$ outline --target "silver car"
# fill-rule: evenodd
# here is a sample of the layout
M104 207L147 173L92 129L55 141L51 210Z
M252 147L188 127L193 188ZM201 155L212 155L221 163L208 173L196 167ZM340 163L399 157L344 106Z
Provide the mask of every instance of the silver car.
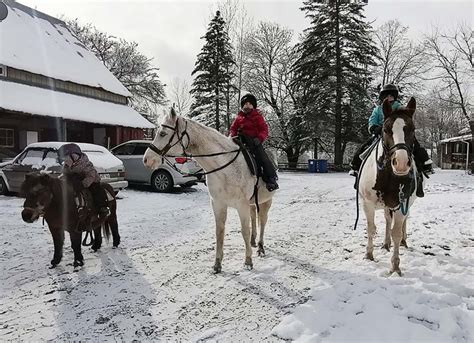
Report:
M0 194L6 194L10 192L16 193L20 191L21 186L27 173L35 171L46 171L50 173L54 176L59 176L62 170L62 167L59 162L58 149L67 142L41 142L28 145L22 152L11 161L0 164ZM127 187L129 183L124 179L125 172L123 164L119 159L114 156L105 148L99 145L84 143L76 143L89 158L98 172L102 182L109 183L113 188L115 192Z
M202 170L195 160L187 157L165 157L161 166L155 170L150 170L143 165L143 155L151 142L146 140L131 140L115 147L110 151L121 160L125 167L125 178L129 183L146 184L151 185L154 190L158 192L170 192L176 184L182 187L191 187L201 180L201 177L191 176L188 174L200 173Z

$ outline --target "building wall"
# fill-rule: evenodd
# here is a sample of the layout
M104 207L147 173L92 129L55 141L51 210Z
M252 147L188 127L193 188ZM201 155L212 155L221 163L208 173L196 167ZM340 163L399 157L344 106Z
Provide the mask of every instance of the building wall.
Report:
M35 141L68 141L90 143L98 144L106 147L111 148L123 142L133 139L143 139L144 135L143 129L117 126L110 126L93 123L65 120L59 118L13 113L0 110L0 130L3 129L13 130L14 140L14 147L0 147L2 149L7 149L17 153L21 151L26 145Z
M467 148L467 144L460 141L452 142L442 143L441 148L442 160L441 169L466 169ZM469 148L469 163L474 161L473 147L470 143Z

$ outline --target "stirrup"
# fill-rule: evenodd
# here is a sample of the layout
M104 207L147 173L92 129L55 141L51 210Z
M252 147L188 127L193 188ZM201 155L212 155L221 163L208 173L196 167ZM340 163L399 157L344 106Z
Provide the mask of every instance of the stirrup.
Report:
M358 175L358 171L353 169L352 169L347 173L351 176L357 177Z

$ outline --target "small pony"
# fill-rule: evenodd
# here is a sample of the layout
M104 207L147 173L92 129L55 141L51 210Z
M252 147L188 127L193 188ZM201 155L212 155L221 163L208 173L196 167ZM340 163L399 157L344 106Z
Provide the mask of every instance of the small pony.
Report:
M368 156L363 163L359 174L358 189L367 221L368 240L366 258L373 261L373 241L376 231L376 227L374 223L375 210L384 209L386 224L385 239L383 247L389 251L392 239L394 244L393 249L391 274L395 272L401 276L399 252L400 245L406 246L406 227L409 209L415 200L418 176L412 153L413 149L415 127L413 121L413 116L416 109L416 100L412 97L406 106L393 111L390 104L386 99L383 103L384 122L383 129L383 138L374 145Z
M101 226L108 240L111 230L113 239L113 246L117 247L120 243L116 211L116 200L112 187L107 184L100 184L114 198L109 203L111 214L102 220L95 220L98 211L90 207L85 212L88 218L83 218L79 212L72 183L67 177L59 179L43 173L31 173L26 175L25 180L21 187L21 193L26 198L23 206L22 217L25 222L32 223L42 216L47 223L53 239L54 247L54 254L51 263L51 269L61 262L63 254L64 231L70 232L71 246L74 252L73 267L82 266L84 258L81 252L81 245L82 231L87 224L94 229L94 236L92 248L96 252L102 245Z

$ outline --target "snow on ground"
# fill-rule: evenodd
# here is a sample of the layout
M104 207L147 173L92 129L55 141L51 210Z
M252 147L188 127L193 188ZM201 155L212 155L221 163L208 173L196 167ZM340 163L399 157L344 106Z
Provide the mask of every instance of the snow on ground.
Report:
M415 202L408 228L408 249L401 248L402 277L385 275L390 267L390 253L378 249L374 251L376 262L365 261L365 220L362 213L358 230L352 230L355 213L353 179L345 174L281 174L281 191L275 196L265 240L267 256L259 259L254 252L254 271L243 269L244 247L235 210L229 212L224 250L223 273L217 276L212 273L214 258L214 226L205 185L172 194L159 194L130 188L122 192L118 205L122 245L116 250L106 243L98 253L85 251L85 267L74 270L72 266L72 252L67 243L63 261L56 269L48 270L53 248L49 231L38 222L29 226L21 221L20 213L22 200L14 197L0 197L1 246L0 335L1 339L38 340L91 340L240 341L273 341L294 340L302 342L337 341L414 341L474 342L474 282L473 177L458 171L438 171L429 181L426 197ZM383 215L380 211L377 215L377 247L383 243Z

